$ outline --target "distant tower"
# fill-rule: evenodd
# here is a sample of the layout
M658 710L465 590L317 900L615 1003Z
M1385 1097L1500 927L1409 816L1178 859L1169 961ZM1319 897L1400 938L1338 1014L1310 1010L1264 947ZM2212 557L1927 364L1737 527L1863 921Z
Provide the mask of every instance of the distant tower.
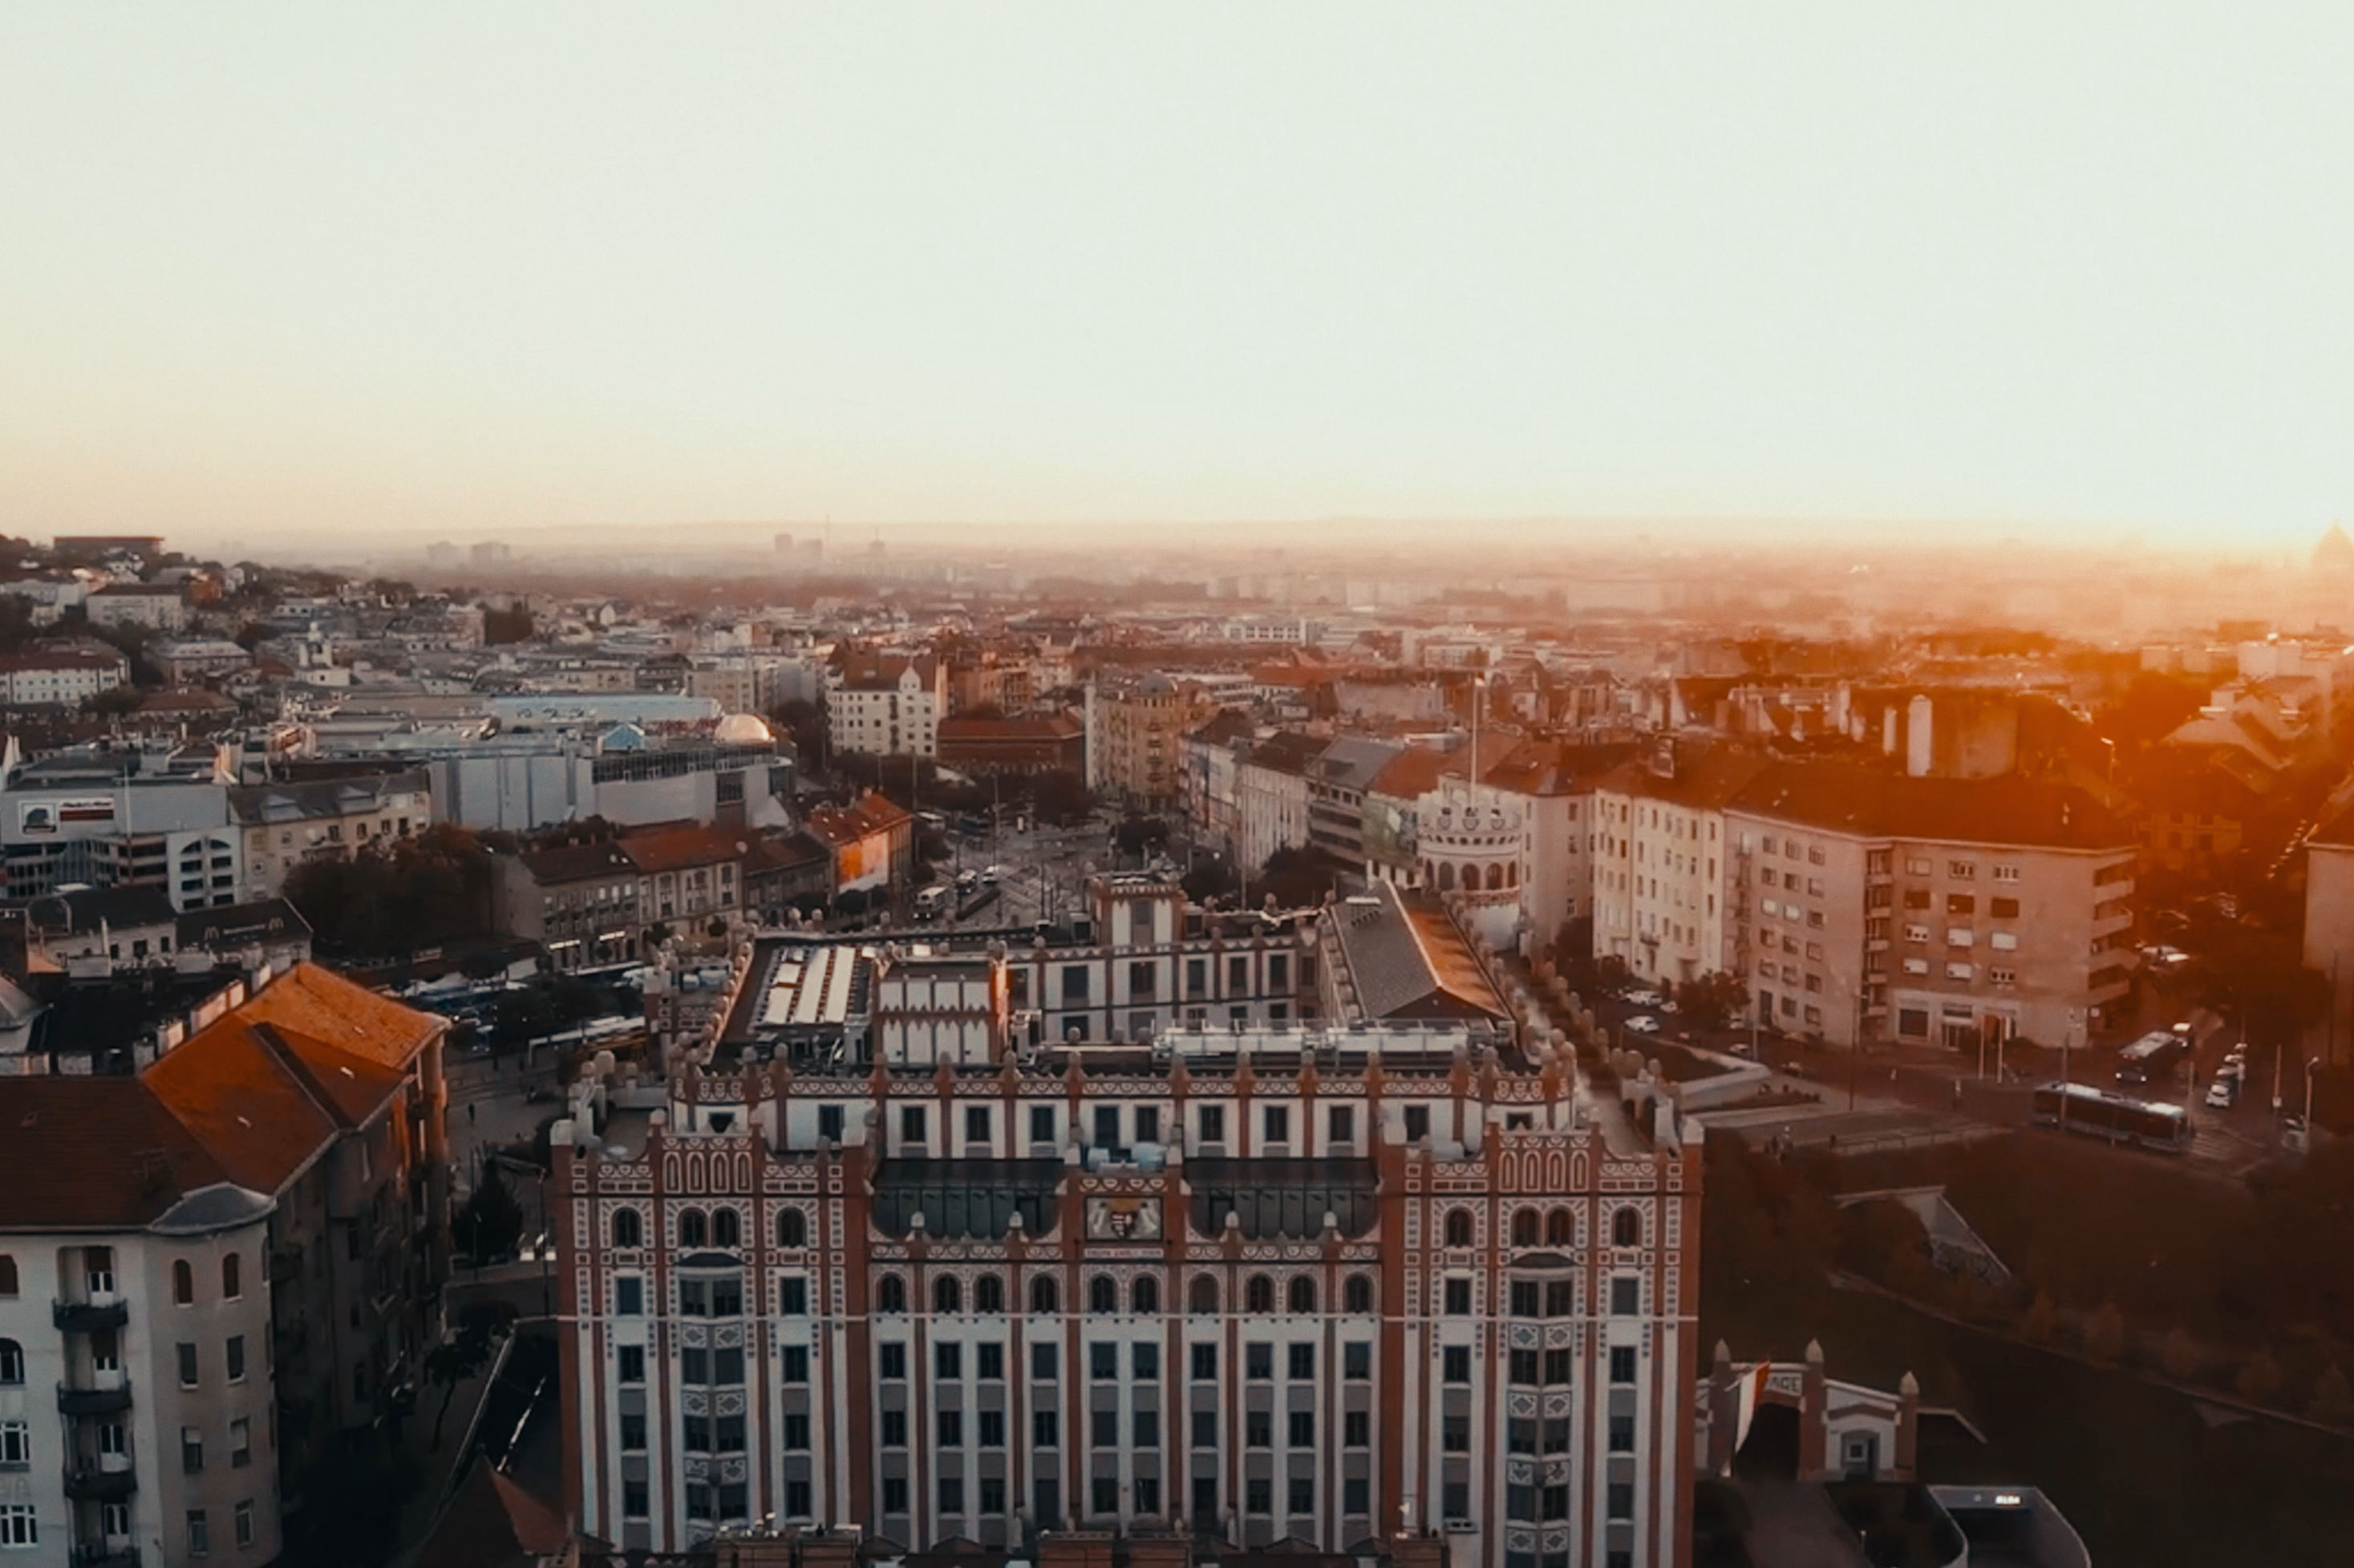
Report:
M2333 522L2315 548L2311 563L2316 569L2340 573L2354 572L2354 542L2338 524Z

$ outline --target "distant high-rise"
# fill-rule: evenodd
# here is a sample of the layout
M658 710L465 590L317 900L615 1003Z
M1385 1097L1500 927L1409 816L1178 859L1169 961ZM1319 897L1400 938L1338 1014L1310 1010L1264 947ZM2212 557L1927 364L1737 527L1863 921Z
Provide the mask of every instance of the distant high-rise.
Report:
M470 549L471 562L476 567L499 567L511 564L513 555L507 544L494 540L477 543Z

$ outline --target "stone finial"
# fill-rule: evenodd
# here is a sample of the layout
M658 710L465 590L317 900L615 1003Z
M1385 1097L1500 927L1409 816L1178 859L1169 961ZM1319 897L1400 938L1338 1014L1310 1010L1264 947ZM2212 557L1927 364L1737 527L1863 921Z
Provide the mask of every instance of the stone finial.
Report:
M1728 1343L1721 1338L1715 1344L1713 1351L1713 1363L1722 1366L1730 1366L1731 1357Z
M1920 1393L1918 1382L1914 1375L1908 1370L1902 1378L1899 1386L1899 1393L1902 1397L1908 1399L1917 1399Z
M1825 1362L1825 1354L1819 1340L1810 1340L1806 1349L1805 1359L1810 1367L1820 1368Z

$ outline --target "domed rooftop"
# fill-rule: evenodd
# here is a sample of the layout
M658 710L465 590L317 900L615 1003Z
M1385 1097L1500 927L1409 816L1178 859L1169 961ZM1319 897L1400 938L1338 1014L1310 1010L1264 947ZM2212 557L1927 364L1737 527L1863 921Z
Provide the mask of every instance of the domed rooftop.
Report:
M747 711L726 715L717 724L714 736L718 744L737 746L757 746L769 744L774 738L769 724L758 715Z

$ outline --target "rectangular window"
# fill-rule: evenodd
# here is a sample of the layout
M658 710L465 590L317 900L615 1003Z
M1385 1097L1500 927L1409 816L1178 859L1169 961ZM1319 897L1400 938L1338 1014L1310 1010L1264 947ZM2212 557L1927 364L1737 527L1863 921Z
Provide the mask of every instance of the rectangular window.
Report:
M1157 1380L1160 1373L1160 1344L1152 1341L1139 1341L1131 1343L1131 1375L1136 1381L1146 1382Z
M246 1374L245 1342L243 1336L229 1336L226 1341L225 1350L226 1374L228 1381L233 1383L244 1381Z
M805 1518L811 1516L812 1506L812 1484L806 1480L790 1480L786 1483L785 1497L785 1510L789 1518ZM632 1483L639 1487L642 1502L643 1483Z
M1129 992L1132 1000L1144 1001L1152 999L1155 995L1157 965L1152 960L1133 961L1129 965Z
M960 1447L963 1441L962 1411L956 1409L946 1409L936 1412L936 1439L939 1447Z
M1051 1107L1032 1107L1029 1117L1029 1139L1034 1144L1050 1144L1055 1142L1055 1115Z
M618 1277L615 1283L616 1316L635 1317L642 1314L643 1280L640 1277L632 1276Z
M821 1105L818 1108L818 1136L822 1140L838 1145L842 1142L844 1124L844 1107L840 1105Z
M780 1369L783 1381L789 1383L806 1383L809 1380L809 1347L801 1345L789 1345L780 1349Z
M1089 970L1086 965L1067 965L1062 969L1062 1000L1065 1006L1086 1005L1089 996Z
M1294 1342L1288 1347L1288 1377L1296 1380L1310 1379L1314 1376L1315 1345L1306 1342Z
M1246 1378L1253 1381L1267 1381L1273 1378L1274 1348L1270 1342L1249 1342L1245 1345Z
M900 1131L902 1142L920 1144L926 1141L928 1135L928 1119L925 1107L907 1107L902 1108Z
M232 1419L229 1425L230 1462L233 1468L248 1467L251 1460L250 1421L249 1417L240 1416Z
M1636 1380L1638 1350L1632 1346L1612 1346L1609 1351L1609 1369L1611 1383L1618 1384L1633 1383Z
M883 1510L887 1515L906 1514L908 1504L908 1488L907 1478L900 1477L886 1477L882 1483Z
M1511 1349L1508 1353L1508 1379L1513 1384L1534 1385L1540 1382L1540 1353L1536 1349Z
M1199 1140L1204 1144L1223 1144L1225 1140L1225 1112L1222 1107L1213 1105L1201 1107L1197 1114L1197 1130Z
M1115 1514L1119 1507L1119 1485L1117 1478L1099 1476L1091 1480L1091 1510L1095 1515L1105 1516Z
M1448 1453L1468 1453L1469 1449L1469 1420L1467 1415L1447 1414L1442 1419L1442 1440L1443 1451Z
M1271 992L1279 992L1287 989L1288 984L1288 955L1281 953L1270 953L1267 959L1267 988Z
M1267 1144L1288 1144L1289 1138L1289 1112L1288 1107L1270 1106L1263 1109L1263 1138Z
M1219 1442L1219 1424L1216 1412L1208 1410L1195 1410L1191 1414L1191 1440L1193 1447L1215 1449Z
M961 1343L955 1341L938 1341L934 1345L935 1365L935 1376L940 1380L961 1378Z
M1157 1449L1161 1445L1161 1428L1158 1410L1138 1409L1131 1413L1130 1431L1132 1446L1140 1449Z
M1543 1351L1543 1383L1554 1386L1570 1383L1573 1373L1573 1351L1567 1347L1555 1347Z
M1187 959L1185 971L1186 995L1190 998L1198 998L1205 995L1207 991L1207 965L1205 958Z
M1538 1281L1514 1279L1508 1283L1508 1300L1510 1312L1516 1317L1534 1317L1540 1315L1541 1285Z
M1569 1279L1554 1279L1546 1282L1544 1287L1544 1312L1547 1317L1569 1317L1575 1312L1575 1281Z
M1354 1107L1345 1106L1331 1107L1328 1112L1328 1139L1336 1144L1354 1143Z
M1608 1484L1606 1515L1609 1520L1631 1520L1634 1516L1634 1488L1631 1482L1612 1481Z
M794 1413L784 1415L782 1431L783 1446L788 1451L802 1451L809 1449L811 1438L810 1418L806 1414Z
M199 1379L197 1348L193 1342L179 1342L176 1346L177 1371L180 1385L185 1389L192 1389L197 1386Z
M1036 1381L1051 1381L1057 1376L1057 1347L1051 1341L1035 1341L1030 1346L1031 1375Z
M1471 1369L1471 1358L1470 1346L1450 1345L1442 1348L1442 1368L1443 1381L1449 1384L1467 1384L1470 1382Z
M1543 1451L1550 1455L1568 1452L1571 1445L1571 1421L1568 1416L1546 1418L1543 1427Z
M646 1446L647 1430L646 1418L642 1413L623 1412L620 1418L620 1448L626 1452L644 1451Z
M1033 1484L1033 1502L1034 1517L1039 1520L1056 1520L1062 1518L1059 1478L1051 1475L1042 1475L1035 1478Z
M1059 1438L1058 1413L1052 1408L1034 1410L1032 1440L1034 1447L1052 1448L1058 1446Z
M1347 1447L1365 1447L1370 1446L1370 1417L1367 1412L1360 1410L1345 1412L1343 1419L1343 1446Z
M1448 1480L1443 1483L1443 1517L1449 1521L1469 1520L1470 1512L1470 1490L1469 1481Z
M881 1443L885 1446L905 1446L907 1443L907 1413L903 1409L885 1409L880 1413L879 1427Z
M1611 1310L1614 1315L1632 1316L1639 1313L1640 1282L1638 1278L1628 1277L1613 1277L1611 1284Z
M808 1283L805 1277L794 1276L785 1277L779 1282L779 1315L795 1317L808 1315Z
M987 1145L991 1138L991 1119L989 1108L985 1107L968 1107L965 1111L965 1136L968 1143Z
M617 1356L620 1380L625 1384L644 1383L644 1351L642 1345L624 1345L618 1347Z
M1430 1135L1430 1110L1426 1105L1410 1105L1405 1107L1403 1116L1405 1135L1409 1143L1426 1141Z
M1090 1378L1098 1381L1108 1381L1118 1378L1118 1344L1110 1341L1093 1341L1088 1344Z
M944 1514L961 1514L964 1503L963 1484L961 1478L943 1477L938 1483L938 1500L939 1511Z
M1271 1412L1263 1410L1250 1410L1246 1414L1246 1446L1252 1448L1267 1448L1272 1446L1273 1424Z
M1211 1381L1216 1378L1217 1347L1214 1342L1197 1342L1190 1346L1190 1376L1196 1381Z
M186 1513L186 1526L188 1553L193 1556L204 1556L209 1553L209 1532L207 1512L203 1510L191 1510Z
M1614 1414L1609 1417L1607 1444L1609 1452L1633 1452L1635 1444L1635 1417L1630 1414Z
M1343 1377L1351 1382L1370 1380L1372 1347L1370 1341L1347 1341L1343 1346Z
M1450 1277L1444 1280L1444 1310L1448 1316L1469 1316L1472 1309L1472 1283L1469 1278Z
M993 1340L981 1342L976 1347L976 1376L984 1381L1002 1380L1004 1373L1004 1356L1002 1344Z
M902 1341L886 1341L878 1346L878 1375L886 1380L904 1379L907 1375L907 1345Z
M994 1449L1003 1447L1005 1440L1004 1414L1002 1410L984 1410L978 1413L976 1423L976 1440L981 1448Z

